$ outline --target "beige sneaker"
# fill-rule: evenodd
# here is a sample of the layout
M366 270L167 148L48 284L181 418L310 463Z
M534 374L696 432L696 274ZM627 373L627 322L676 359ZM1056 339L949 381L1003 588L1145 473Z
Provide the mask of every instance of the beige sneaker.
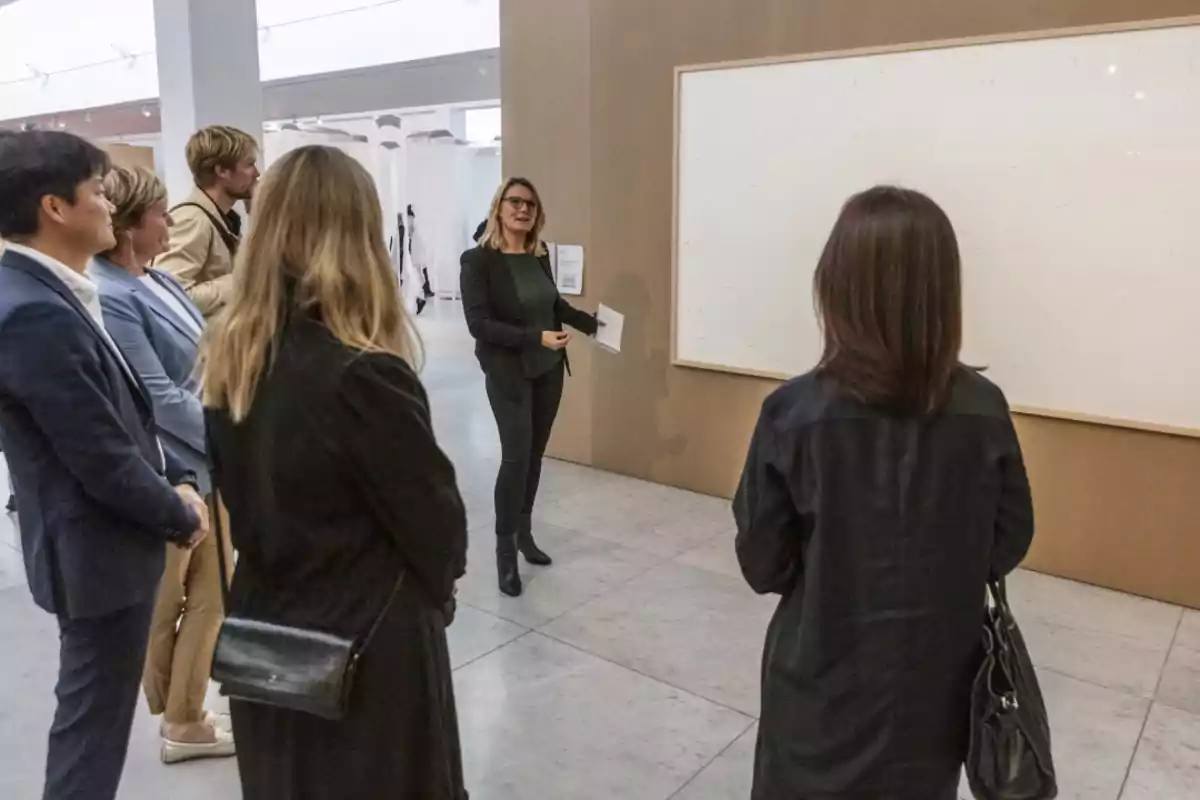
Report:
M233 736L231 732L215 727L216 742L200 743L176 742L165 738L162 740L161 759L164 764L173 764L200 759L219 758L225 758L237 755Z

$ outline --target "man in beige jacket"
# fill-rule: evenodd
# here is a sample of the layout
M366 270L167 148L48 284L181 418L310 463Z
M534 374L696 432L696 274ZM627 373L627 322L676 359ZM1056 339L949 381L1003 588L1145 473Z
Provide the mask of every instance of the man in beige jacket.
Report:
M258 142L249 134L232 127L217 125L199 130L188 142L186 156L197 187L188 198L171 210L170 248L155 263L155 267L171 274L183 287L206 318L211 318L226 303L232 284L233 259L240 241L242 219L232 207L239 200L249 203L259 176L257 161L259 154Z

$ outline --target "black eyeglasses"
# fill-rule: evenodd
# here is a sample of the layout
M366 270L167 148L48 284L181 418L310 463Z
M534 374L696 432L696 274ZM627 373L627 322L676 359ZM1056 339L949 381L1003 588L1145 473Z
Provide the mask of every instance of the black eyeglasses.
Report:
M509 204L512 208L519 211L526 208L535 213L539 205L536 201L518 197L506 197L503 201Z

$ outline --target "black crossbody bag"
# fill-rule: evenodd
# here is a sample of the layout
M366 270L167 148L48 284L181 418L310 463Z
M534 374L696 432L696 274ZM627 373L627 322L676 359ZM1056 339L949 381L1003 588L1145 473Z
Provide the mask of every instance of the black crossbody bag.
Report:
M403 586L404 573L402 569L392 594L364 637L354 638L229 614L222 623L213 657L211 676L221 687L222 694L234 699L312 714L330 720L345 718L358 665ZM230 610L229 585L232 573L227 569L226 538L220 512L221 507L210 422L206 419L206 434L213 489L212 517L216 535L223 601L226 611Z
M979 800L1051 800L1057 796L1057 784L1051 749L1051 736L1049 720L1034 668L1021 633L1008 605L1005 583L1001 580L989 582L990 600L984 614L982 659L972 687L970 741L965 770L972 793Z

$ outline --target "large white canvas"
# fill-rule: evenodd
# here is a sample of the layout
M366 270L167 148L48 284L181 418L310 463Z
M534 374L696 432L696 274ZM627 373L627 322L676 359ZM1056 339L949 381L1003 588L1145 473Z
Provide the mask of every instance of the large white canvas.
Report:
M878 183L896 183L926 192L944 207L957 227L964 259L966 361L985 366L1015 404L1035 410L1156 427L1200 430L1200 56L1200 27L1179 27L689 71L679 75L675 340L676 363L754 374L788 376L811 369L822 345L811 299L812 271L842 203L853 193Z

